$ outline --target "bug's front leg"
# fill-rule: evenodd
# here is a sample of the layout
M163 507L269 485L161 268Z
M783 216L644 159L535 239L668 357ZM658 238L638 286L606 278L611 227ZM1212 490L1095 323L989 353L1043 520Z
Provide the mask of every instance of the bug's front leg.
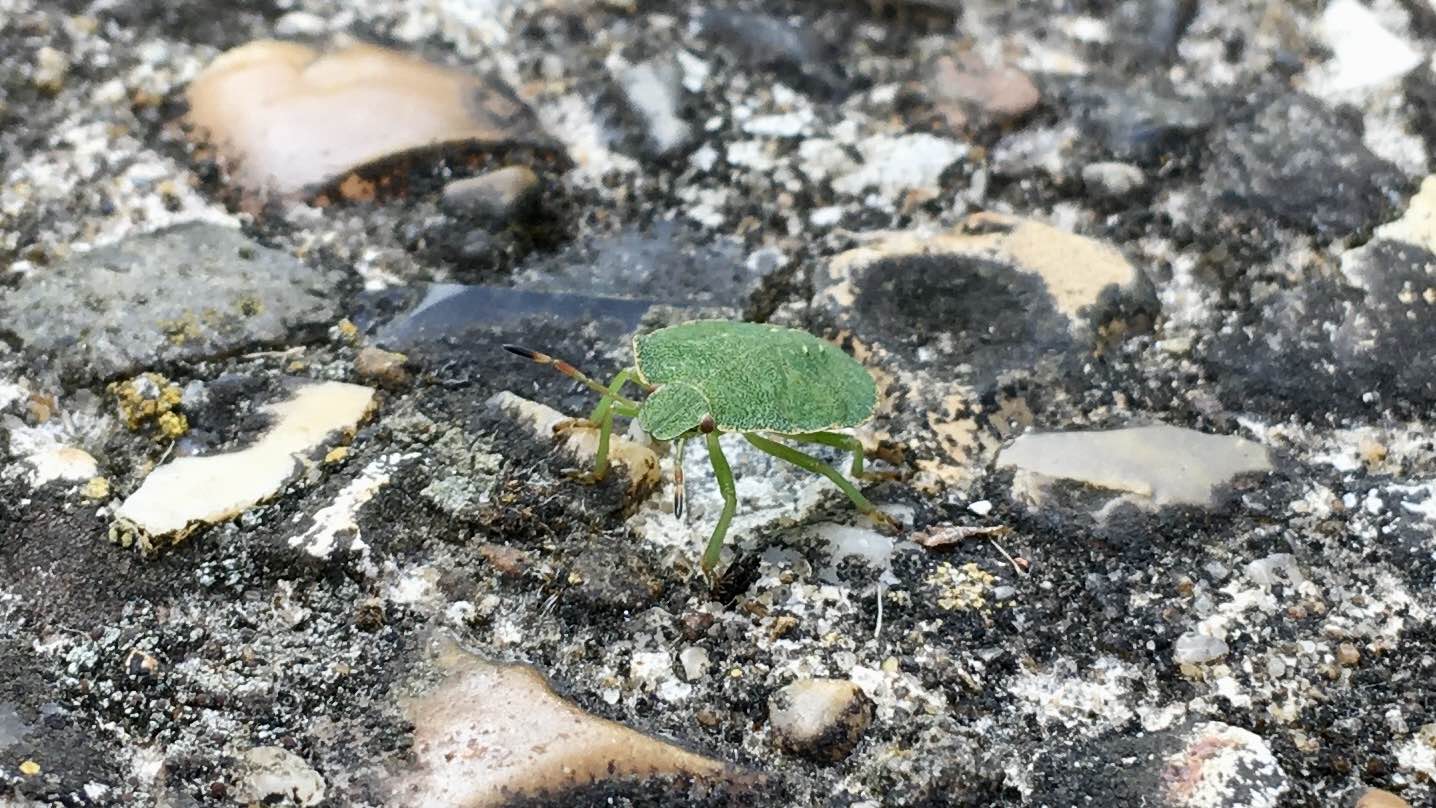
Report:
M719 443L719 432L711 431L705 434L706 445L718 485L724 500L724 505L714 530L702 558L701 564L704 574L712 581L716 582L714 571L719 560L722 544L736 509L737 502L735 484L733 474Z
M622 388L629 381L635 372L631 367L620 371L612 378L607 386L601 388L607 392L600 398L599 402L586 418L574 418L566 419L555 424L552 429L556 434L567 431L576 427L584 427L595 428L600 427L604 416L621 395Z
M593 471L579 476L580 481L597 483L606 477L609 464L609 452L615 412L630 417L637 415L637 407L631 405L621 398L622 387L629 381L634 371L630 368L618 372L612 379L606 389L606 393L586 420L573 419L556 424L553 431L557 434L578 426L599 427L599 436L595 456L595 466Z
M595 453L595 467L593 471L585 474L578 475L577 479L583 482L590 483L600 482L605 478L609 465L609 456L615 413L627 417L637 417L638 409L625 404L613 402L611 406L606 409L599 423L599 433L598 442Z

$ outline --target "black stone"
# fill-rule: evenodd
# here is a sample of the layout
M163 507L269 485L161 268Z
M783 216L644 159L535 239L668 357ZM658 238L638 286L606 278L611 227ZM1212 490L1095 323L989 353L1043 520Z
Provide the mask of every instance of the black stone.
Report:
M1342 237L1363 231L1388 217L1408 184L1395 166L1371 153L1350 123L1315 99L1301 94L1288 94L1266 102L1259 102L1214 136L1203 180L1223 205L1276 219L1284 224L1331 237Z
M812 31L794 26L775 16L732 9L708 9L701 18L701 32L703 36L727 46L748 66L774 72L805 91L828 96L842 95L848 90L849 82L839 60L834 58L833 49Z

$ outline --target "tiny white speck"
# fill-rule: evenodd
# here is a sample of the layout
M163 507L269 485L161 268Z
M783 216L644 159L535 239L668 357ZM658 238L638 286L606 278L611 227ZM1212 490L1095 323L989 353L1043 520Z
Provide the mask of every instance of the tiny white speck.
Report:
M985 516L990 513L993 507L991 502L985 499L970 503L968 509L972 512L980 516Z

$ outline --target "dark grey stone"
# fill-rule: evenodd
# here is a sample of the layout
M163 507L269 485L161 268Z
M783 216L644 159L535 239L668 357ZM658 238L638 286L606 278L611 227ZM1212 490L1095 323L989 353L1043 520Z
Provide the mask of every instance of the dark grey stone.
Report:
M694 304L742 308L761 284L764 276L776 267L762 260L748 261L740 244L725 240L703 243L695 230L669 222L661 222L646 230L634 230L576 243L557 254L532 261L515 273L515 283L525 289L590 295L641 298L677 305Z
M746 64L755 68L773 71L806 90L827 95L839 95L846 91L849 82L827 44L813 31L794 26L775 16L732 9L708 9L701 18L701 32L704 37L727 46Z
M1117 159L1147 164L1157 162L1166 155L1184 150L1212 125L1215 115L1214 105L1208 99L1176 96L1164 90L1094 82L1077 82L1060 89L1060 96L1084 132L1101 146L1103 152Z
M0 299L0 331L10 333L37 366L53 368L72 380L101 380L130 374L175 361L196 361L302 338L305 331L323 328L337 319L334 280L288 254L259 245L236 230L211 224L191 223L145 234L73 257L49 269L34 271L12 292Z
M444 207L452 213L475 216L480 219L501 223L519 217L531 207L539 189L539 179L533 170L525 166L509 166L476 176L454 181L445 186L441 200Z

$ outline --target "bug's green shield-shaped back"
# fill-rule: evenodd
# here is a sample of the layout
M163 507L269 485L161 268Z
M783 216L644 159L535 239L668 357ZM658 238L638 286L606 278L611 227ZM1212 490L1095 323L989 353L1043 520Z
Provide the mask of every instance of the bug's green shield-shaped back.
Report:
M718 427L726 431L767 431L790 434L858 426L871 416L876 403L876 384L866 369L840 349L803 331L762 324L709 320L680 324L635 337L634 348L637 370L644 380L652 385L692 387L702 394ZM661 410L662 397L649 400Z

